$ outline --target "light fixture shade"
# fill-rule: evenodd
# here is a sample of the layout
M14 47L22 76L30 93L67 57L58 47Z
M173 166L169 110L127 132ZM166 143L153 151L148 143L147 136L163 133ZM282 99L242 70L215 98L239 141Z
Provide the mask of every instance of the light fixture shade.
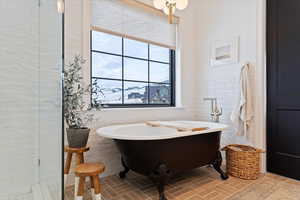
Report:
M180 9L178 10L182 10L185 9L188 5L188 0L176 0L176 8Z
M64 13L64 8L65 10L64 6L65 8L64 4L64 0L57 0L57 9L58 13Z
M165 0L154 0L154 7L158 9L164 9L162 8L166 7L166 3Z
M167 15L169 15L169 8L168 7L164 7L163 10L163 12Z

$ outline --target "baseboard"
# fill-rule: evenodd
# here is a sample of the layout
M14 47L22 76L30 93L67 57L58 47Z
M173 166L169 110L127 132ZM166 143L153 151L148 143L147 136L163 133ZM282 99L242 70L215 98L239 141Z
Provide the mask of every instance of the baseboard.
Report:
M38 199L43 200L43 197L41 188L39 184L32 187L33 200L40 200Z
M32 191L33 196L33 200L59 200L61 196L60 192L60 188L58 184L40 184L33 186Z
M17 195L3 196L4 195L0 196L0 200L33 200L33 198L32 193L28 193L26 194L19 194Z

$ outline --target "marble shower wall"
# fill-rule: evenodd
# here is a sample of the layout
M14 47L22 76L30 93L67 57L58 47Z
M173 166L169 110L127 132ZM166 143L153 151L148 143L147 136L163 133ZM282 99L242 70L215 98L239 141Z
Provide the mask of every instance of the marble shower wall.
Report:
M35 0L0 0L0 7L0 125L0 144L1 148L0 155L1 159L0 172L0 199L7 197L30 192L33 185L40 183L58 182L61 172L61 124L62 120L61 113L61 81L62 51L62 20L56 9L56 0L41 1Z

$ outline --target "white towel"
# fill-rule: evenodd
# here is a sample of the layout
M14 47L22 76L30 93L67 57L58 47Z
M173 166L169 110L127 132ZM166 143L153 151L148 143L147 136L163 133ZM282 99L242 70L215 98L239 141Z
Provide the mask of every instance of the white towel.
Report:
M240 77L240 84L239 99L231 115L231 120L233 123L235 130L236 135L240 136L244 136L248 139L250 139L250 136L248 132L249 125L254 116L254 113L252 101L252 93L250 81L250 76L249 78L250 73L249 64L247 63L248 64L244 64L241 70Z

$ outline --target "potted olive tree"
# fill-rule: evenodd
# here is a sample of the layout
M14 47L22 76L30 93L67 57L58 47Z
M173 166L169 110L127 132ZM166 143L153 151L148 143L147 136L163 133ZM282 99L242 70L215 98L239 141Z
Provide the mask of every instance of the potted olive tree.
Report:
M84 98L86 93L92 93L92 95L96 95L97 97L102 94L101 90L98 85L97 82L93 82L93 88L90 84L86 89L82 85L83 76L82 78L82 66L86 61L80 56L78 55L74 57L73 62L66 66L64 72L64 114L65 122L67 125L67 137L70 148L81 148L86 146L89 137L90 129L85 125L93 119L93 115L88 112L93 109L100 109L101 105L97 100L97 98L93 98L93 102L89 103L89 105L85 104Z

